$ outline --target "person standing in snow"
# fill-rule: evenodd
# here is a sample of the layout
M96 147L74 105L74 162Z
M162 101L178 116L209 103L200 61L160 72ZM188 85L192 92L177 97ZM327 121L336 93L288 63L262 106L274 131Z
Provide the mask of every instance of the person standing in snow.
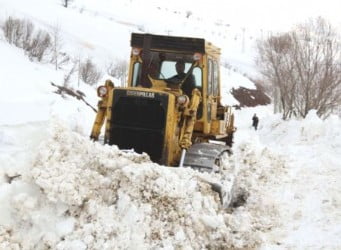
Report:
M252 118L252 125L255 129L256 130L257 130L259 119L255 113Z

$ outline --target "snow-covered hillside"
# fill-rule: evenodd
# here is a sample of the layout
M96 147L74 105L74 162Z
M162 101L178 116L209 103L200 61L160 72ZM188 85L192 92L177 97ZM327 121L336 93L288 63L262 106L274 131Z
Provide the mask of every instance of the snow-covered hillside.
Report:
M228 56L233 55L240 58L229 69L221 67L223 102L230 105L239 104L230 93L230 89L242 86L249 88L255 88L253 83L236 70L237 65L242 73L246 68L253 68L248 73L252 74L254 70L252 59L249 53L240 53L240 43L231 37L233 33L228 36L224 35L223 28L215 22L205 22L206 18L195 18L199 13L193 12L189 19L184 12L173 12L154 3L147 6L150 13L150 18L142 19L135 14L141 9L137 2L124 1L114 4L108 1L101 1L101 4L89 2L81 2L73 1L70 8L63 8L59 2L53 1L32 0L28 2L18 0L9 2L0 0L0 21L6 20L9 16L32 22L36 28L49 32L52 36L58 30L60 38L60 52L64 52L75 61L91 58L104 74L98 84L111 77L104 73L109 63L115 63L116 60L129 58L131 32L152 32L160 34L168 34L166 22L173 27L171 34L178 35L206 37L222 47L222 60L226 61ZM85 126L88 132L92 122L92 111L82 103L77 103L71 98L66 102L58 96L49 93L56 90L50 86L50 81L62 86L64 77L68 74L73 63L64 64L56 71L53 64L47 62L39 63L32 63L25 55L24 51L6 43L5 38L0 31L3 72L0 76L1 82L0 89L3 96L0 101L2 104L0 108L4 115L9 104L13 111L8 115L0 117L1 121L5 124L35 120L46 120L51 114L58 113L66 118L70 113L77 114L82 110L81 120L75 119ZM92 106L96 106L97 99L95 90L77 79L77 74L73 74L69 86L82 90L86 95L86 99ZM17 90L15 97L8 95L8 88L14 83ZM162 25L158 20L165 15L171 16ZM113 79L116 85L122 84L119 80ZM231 48L235 48L234 53L229 53ZM31 86L37 86L38 92L35 88Z
M0 249L246 249L341 249L341 237L341 119L335 115L322 122L312 110L305 120L282 121L279 115L273 115L271 106L235 110L237 131L235 135L234 153L224 168L239 173L234 190L241 202L228 211L222 209L218 197L203 180L209 176L187 169L167 168L150 162L148 156L120 151L116 148L92 142L88 138L95 114L87 105L71 97L54 94L55 89L50 83L62 84L70 65L56 71L53 64L30 61L23 51L7 43L0 31ZM130 32L142 32L205 37L223 48L223 60L249 74L255 73L252 48L249 43L261 30L255 29L251 38L242 44L242 29L232 22L222 19L223 11L216 17L206 17L200 14L206 5L201 2L187 18L190 2L180 10L163 2L150 1L143 7L139 1L73 1L69 8L64 8L56 0L0 0L0 21L10 16L31 20L37 27L52 32L56 26L60 27L63 43L63 51L75 58L92 58L102 69L112 60L128 58ZM229 88L241 86L254 88L253 83L236 71L222 68L223 100L226 104L237 104L229 93ZM97 101L95 88L78 81L75 74L69 84L85 93L85 99L94 107ZM255 112L260 118L259 130L253 131L250 119Z
M38 0L24 1L20 0L10 1L0 0L0 20L4 20L9 16L27 18L43 29L52 31L57 28L61 30L63 45L63 51L74 56L83 59L90 57L100 66L104 68L106 64L116 59L127 59L130 52L129 45L131 32L146 32L167 35L202 37L211 41L222 48L222 60L239 69L242 73L257 74L253 67L254 47L254 41L263 32L258 29L250 30L247 34L238 26L233 26L217 17L209 17L193 10L191 15L187 17L186 10L176 11L152 1L144 3L144 15L141 15L141 4L137 1L107 1L103 0L97 1L72 1L69 8L62 8L59 1L51 0L46 1ZM143 17L148 11L148 18Z

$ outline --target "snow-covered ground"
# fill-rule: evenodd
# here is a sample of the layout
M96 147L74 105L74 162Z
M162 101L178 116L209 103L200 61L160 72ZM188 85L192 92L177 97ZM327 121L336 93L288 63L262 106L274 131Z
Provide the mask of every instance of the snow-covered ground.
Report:
M71 97L62 97L54 93L55 89L49 82L62 83L65 72L61 70L55 71L53 65L32 62L25 56L23 51L6 43L0 33L0 249L227 249L231 248L264 249L341 249L341 144L341 119L334 116L322 122L312 110L305 120L282 121L279 115L273 115L271 105L235 111L237 131L235 137L234 154L225 166L238 172L234 194L246 199L229 212L221 208L218 197L203 180L208 177L188 169L167 168L150 162L147 156L120 151L116 148L92 142L88 139L95 113L83 103ZM128 56L130 33L143 29L147 32L168 33L175 35L208 36L211 41L223 46L223 58L236 58L229 63L253 71L251 48L247 47L241 56L240 32L224 37L222 25L212 25L215 20L211 17L204 20L196 19L200 15L193 10L191 17L187 18L184 10L174 13L174 9L150 2L150 19L142 19L136 13L141 7L137 1L123 1L115 4L109 1L84 2L74 1L68 10L59 6L60 2L51 0L11 1L0 0L0 19L4 20L9 15L30 19L37 26L49 30L58 24L62 30L65 51L71 55L84 58L90 56L102 67L111 58L124 58ZM253 83L235 71L222 68L223 99L226 104L235 104L235 100L228 94L229 88L241 86L253 88ZM73 87L81 89L86 95L85 99L92 105L96 105L97 100L95 88L73 79ZM251 117L255 112L260 118L259 130L254 131L251 126Z
M251 117L254 112L260 115L260 129L251 133L238 133L236 140L241 141L250 141L270 149L275 153L284 157L285 161L284 174L280 176L272 175L273 178L278 182L268 190L263 190L276 205L280 222L279 226L265 235L264 249L340 249L341 245L341 186L340 182L341 172L341 142L340 117L333 116L324 121L320 120L312 110L305 120L294 120L283 122L280 118L270 114L263 108L255 108L248 111L240 111L235 115L240 118L245 117ZM244 128L241 123L238 128Z
M340 120L337 116L321 122L312 112L305 121L281 121L279 117L271 115L269 109L256 108L237 112L237 120L240 124L235 140L234 153L228 167L233 166L239 169L235 192L246 199L245 203L231 211L222 210L217 196L205 182L201 181L200 174L188 169L167 168L151 163L147 156L121 152L115 148L91 142L74 128L57 119L52 119L48 122L29 122L19 125L0 125L1 139L0 158L1 162L0 197L0 249L43 249L49 247L60 249L145 249L156 248L171 249L180 247L187 249L220 248L303 249L338 249L341 245L340 165L341 145ZM258 112L261 118L260 129L254 132L246 122L253 112Z

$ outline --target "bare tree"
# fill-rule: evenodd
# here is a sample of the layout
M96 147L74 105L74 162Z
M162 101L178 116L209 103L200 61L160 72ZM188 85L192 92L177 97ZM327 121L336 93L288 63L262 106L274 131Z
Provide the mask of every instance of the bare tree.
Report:
M100 78L102 76L102 72L101 71L97 69L96 65L88 58L85 62L80 64L79 73L82 80L86 83L90 85L94 85Z
M274 104L277 109L283 113L283 119L293 116L305 117L310 109L316 109L319 116L327 116L341 104L341 51L340 38L328 22L321 18L318 18L299 25L290 32L269 37L268 39L258 42L258 56L257 63L266 81L272 84L274 91Z
M32 38L32 37L34 30L34 24L29 21L25 20L23 23L22 27L23 27L22 37L21 41L22 39L21 45L24 50L28 50L27 49L30 45Z
M53 63L55 66L55 70L58 70L58 68L63 61L65 64L65 59L62 59L61 48L62 50L63 41L62 39L60 26L57 24L53 27L52 32L52 41L51 48L52 52L51 63Z
M126 82L127 77L128 63L127 61L122 59L123 60L118 60L115 62L110 62L106 67L107 74L111 76L120 80L121 82L121 86L125 86L124 85Z
M6 40L11 44L13 44L18 47L24 49L27 54L31 60L36 59L39 61L42 61L43 57L48 54L51 43L51 38L49 34L43 30L39 30L35 31L34 26L31 22L23 19L20 19L9 17L8 18L3 25L3 29Z
M29 45L31 42L32 35L34 30L34 26L30 21L14 18L10 16L6 20L2 28L4 32L5 39L11 44L13 44L18 47L21 48L26 49Z
M21 38L21 23L19 19L14 18L10 16L5 22L3 26L3 29L5 37L8 42L8 43L17 45L19 42Z
M33 37L31 42L26 51L27 51L28 55L31 60L34 58L35 58L40 62L41 62L44 56L47 55L48 52L51 45L51 39L50 35L46 32L41 30L39 30L34 37Z
M71 0L62 0L62 3L63 7L68 8L69 4L73 1Z
M78 62L76 61L75 61L72 66L67 72L64 76L63 86L66 87L68 87L68 85L72 76L77 70L77 66Z

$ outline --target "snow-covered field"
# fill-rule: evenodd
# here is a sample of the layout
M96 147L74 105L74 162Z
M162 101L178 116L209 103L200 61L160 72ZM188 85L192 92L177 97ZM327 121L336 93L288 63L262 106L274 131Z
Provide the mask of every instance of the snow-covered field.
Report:
M240 203L230 210L222 209L217 195L204 180L207 176L189 169L166 168L150 162L148 156L120 151L116 148L92 142L88 138L95 114L87 105L71 97L62 97L54 93L55 88L50 85L50 81L60 84L64 76L63 70L55 71L52 64L31 62L25 55L23 51L6 43L0 31L0 249L222 249L341 249L341 145L341 119L335 115L322 122L312 110L305 120L282 121L279 115L273 115L271 106L251 108L235 111L237 130L235 137L234 153L224 167L238 172L234 194ZM31 19L35 24L47 30L57 24L62 28L65 51L75 56L91 57L102 66L109 58L125 58L129 52L129 33L141 30L163 33L170 29L174 35L208 35L211 41L221 44L229 51L234 47L241 51L240 40L235 41L220 34L220 26L212 28L207 20L196 20L197 12L188 19L183 12L171 14L174 10L163 7L150 9L152 19L142 19L133 13L139 8L135 1L123 1L115 6L115 11L108 11L113 3L101 0L102 5L94 5L90 1L76 2L67 9L60 7L59 2L50 0L14 1L0 0L0 19L4 20L9 15ZM228 92L229 88L239 86L254 87L252 83L237 72L222 68L224 102L231 105L236 102ZM85 99L95 107L97 100L95 88L73 79L73 86L82 90L86 95ZM260 118L259 130L254 131L251 126L251 117L255 112ZM252 68L251 53L242 60L243 69ZM174 17L165 19L165 25L155 21L166 15ZM245 54L239 57L237 51L231 57L244 58ZM223 58L229 58L228 54L223 52ZM177 24L178 28L172 26L172 20Z

